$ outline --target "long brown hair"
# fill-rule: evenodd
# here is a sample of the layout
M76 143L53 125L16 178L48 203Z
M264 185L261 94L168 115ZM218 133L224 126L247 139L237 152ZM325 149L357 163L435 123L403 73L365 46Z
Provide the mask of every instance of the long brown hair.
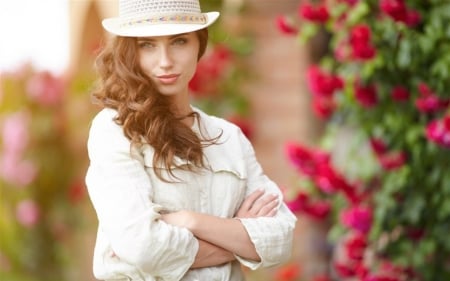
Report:
M166 169L171 177L175 177L172 170L174 166L182 169L189 170L205 166L203 158L203 148L206 142L213 143L217 138L210 140L203 140L181 121L183 117L176 116L167 97L159 93L151 81L144 73L140 67L137 40L133 37L124 37L118 36L111 39L96 59L96 65L99 76L98 87L93 93L94 102L106 107L115 109L119 112L114 121L123 127L124 134L134 144L142 144L143 140L154 148L153 167L155 173L161 180L169 181L162 176L161 167ZM200 43L198 56L199 60L206 50L208 38L208 29L203 29L196 32ZM177 166L174 161L175 156L188 161L189 165ZM190 114L198 117L196 112Z

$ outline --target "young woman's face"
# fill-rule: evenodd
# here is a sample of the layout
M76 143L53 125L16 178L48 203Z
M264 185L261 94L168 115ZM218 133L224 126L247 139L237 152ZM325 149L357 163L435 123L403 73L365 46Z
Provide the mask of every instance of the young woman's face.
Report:
M189 33L170 36L147 37L137 38L139 54L139 60L140 66L143 71L154 83L160 92L165 95L175 95L188 92L188 84L195 72L197 64L197 60L199 49L199 41L197 35L193 32Z

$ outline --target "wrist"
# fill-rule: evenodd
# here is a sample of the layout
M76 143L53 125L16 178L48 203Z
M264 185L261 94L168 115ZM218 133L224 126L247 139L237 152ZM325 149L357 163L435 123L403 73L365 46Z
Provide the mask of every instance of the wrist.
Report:
M195 212L191 211L185 211L186 213L186 218L185 222L186 224L186 228L195 235L196 234L195 231L196 231L198 218L197 218L199 214Z

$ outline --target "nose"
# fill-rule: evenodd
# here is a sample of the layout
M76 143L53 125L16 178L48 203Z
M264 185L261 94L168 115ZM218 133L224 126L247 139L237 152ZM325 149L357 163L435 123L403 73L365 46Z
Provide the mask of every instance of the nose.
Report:
M167 69L173 66L173 60L170 51L171 50L167 47L165 46L161 48L160 55L159 64L161 68L166 69Z

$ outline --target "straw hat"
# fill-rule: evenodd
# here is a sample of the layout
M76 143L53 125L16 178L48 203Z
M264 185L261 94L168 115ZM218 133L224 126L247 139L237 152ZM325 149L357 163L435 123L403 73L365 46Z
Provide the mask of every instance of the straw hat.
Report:
M156 36L171 35L195 31L207 27L217 20L219 16L219 12L214 12L202 13L200 7L199 0L119 0L119 17L103 19L102 23L103 27L110 33L121 36L140 37Z

